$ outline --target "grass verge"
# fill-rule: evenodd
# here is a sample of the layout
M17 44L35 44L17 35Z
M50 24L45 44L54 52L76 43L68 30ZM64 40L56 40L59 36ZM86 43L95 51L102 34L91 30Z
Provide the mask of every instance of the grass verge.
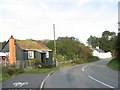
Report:
M11 65L12 66L6 67L2 67L2 70L0 74L1 76L0 77L0 81L4 81L11 78L23 73L24 73L24 69L21 68L17 68Z
M56 69L55 67L53 68L37 68L29 69L25 69L25 72L23 73L28 74L45 74L50 72Z
M20 73L17 73L9 74L5 72L3 72L0 76L0 82L2 82L9 79L21 74L43 74L48 73L56 69L57 68L33 68L31 69L25 69L24 72Z
M116 58L114 58L106 65L112 68L120 70L120 63L118 59Z
M0 77L0 82L2 82L9 79L14 77L20 74L9 75L5 73L3 73Z

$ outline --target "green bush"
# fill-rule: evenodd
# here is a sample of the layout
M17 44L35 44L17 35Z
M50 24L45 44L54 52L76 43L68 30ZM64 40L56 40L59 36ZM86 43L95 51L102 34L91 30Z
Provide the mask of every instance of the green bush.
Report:
M100 60L99 57L93 56L87 59L85 58L77 59L73 60L73 63L78 64L88 63L91 62L95 61Z
M18 68L16 69L16 73L20 74L18 73L24 73L24 69L22 68Z
M14 65L9 65L11 66L3 67L2 68L2 79L1 80L3 81L8 79L21 73L24 73L24 69L23 68L19 68Z
M84 59L77 59L73 60L73 63L77 64L81 64L86 63L86 60Z
M41 60L39 60L35 58L35 59L32 60L32 65L36 68L40 68L42 63L41 64Z
M120 71L120 62L118 58L113 58L107 65L113 68L119 69Z
M2 73L2 77L5 76L3 77L7 77L11 76L7 73L6 72Z
M24 69L22 68L18 68L12 65L13 66L3 67L2 68L2 72L5 73L6 73L11 76L12 75L22 73L24 73Z
M65 57L61 55L57 55L57 59L59 62L64 61L64 59Z
M33 59L32 64L35 68L51 68L55 65L48 63L42 63L41 60L37 59Z
M75 64L82 64L83 62L79 60L80 61L75 61Z
M7 72L9 75L14 75L12 74L16 73L16 69L10 68L9 69L8 67Z
M86 60L89 62L100 60L100 58L96 56L93 56L88 59Z
M2 74L3 72L6 73L8 68L9 67L2 67Z
M55 66L52 64L47 63L45 64L41 64L42 66L42 68L51 68Z

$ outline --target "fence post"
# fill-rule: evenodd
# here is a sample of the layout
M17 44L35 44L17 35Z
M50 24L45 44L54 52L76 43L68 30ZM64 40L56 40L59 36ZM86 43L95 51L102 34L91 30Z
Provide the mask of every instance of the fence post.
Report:
M6 66L6 58L5 60L5 68Z

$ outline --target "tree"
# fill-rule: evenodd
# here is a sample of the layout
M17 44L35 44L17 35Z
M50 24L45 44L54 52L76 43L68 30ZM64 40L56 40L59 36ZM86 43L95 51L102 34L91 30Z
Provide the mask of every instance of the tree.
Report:
M92 49L91 49L83 44L80 44L80 46L82 50L80 54L80 58L90 58L92 55Z
M115 47L116 55L117 58L120 59L120 33L118 33L115 43Z
M91 44L93 48L94 47L99 46L99 42L97 37L93 36L90 36L87 41L87 42L90 46Z
M109 40L116 37L116 36L115 32L110 32L106 30L106 32L105 30L102 34L102 37L107 39L108 40Z
M114 44L116 36L116 33L115 32L111 32L106 30L106 32L105 30L102 34L102 37L98 38L94 36L90 36L87 41L89 42L87 42L90 46L91 44L93 48L94 47L99 46L103 51L107 52L111 52L114 57L115 50L114 49Z
M54 49L54 42L55 41L51 40L50 41L46 43L46 46L54 51L55 47Z
M116 36L116 33L115 32L105 31L102 33L101 41L100 39L101 42L100 43L101 50L102 49L106 52L111 52L114 57L114 51L115 53L114 48L114 44Z
M74 58L80 55L78 55L81 51L81 49L79 45L80 41L79 43L74 37L59 37L57 41L57 53L62 55L66 56L67 59Z
M79 42L79 40L74 37L60 37L56 40L57 48L57 56L59 59L63 59L63 58L67 60L78 58L87 58L92 56L92 52L91 49L90 49L84 45L84 44ZM53 45L54 42L53 41L49 41L46 45L53 50L54 50L54 43Z
M99 38L99 47L106 52L109 52L109 44L107 38L101 37L103 38Z

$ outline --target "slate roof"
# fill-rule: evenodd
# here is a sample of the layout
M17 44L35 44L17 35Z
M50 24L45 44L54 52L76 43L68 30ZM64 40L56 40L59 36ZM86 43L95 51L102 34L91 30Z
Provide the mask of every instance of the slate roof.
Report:
M15 40L15 43L20 47L23 49L28 50L40 50L49 51L53 51L50 49L45 45L41 43L36 41L26 40Z
M2 42L0 42L0 51L2 48Z
M99 52L100 53L106 53L101 49L93 48L93 50L95 50Z

